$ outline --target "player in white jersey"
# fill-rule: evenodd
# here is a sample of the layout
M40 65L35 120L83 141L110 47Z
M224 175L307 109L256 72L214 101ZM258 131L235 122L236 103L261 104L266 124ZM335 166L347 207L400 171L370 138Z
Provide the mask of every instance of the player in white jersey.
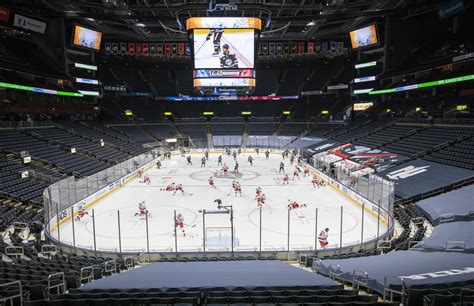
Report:
M176 217L175 222L175 226L178 230L178 228L182 231L183 235L183 237L186 236L185 230L184 227L184 218L182 214L178 214Z
M135 212L135 216L143 216L147 214L148 214L147 207L146 209L145 201L143 201L138 204L138 210L139 210L136 214Z

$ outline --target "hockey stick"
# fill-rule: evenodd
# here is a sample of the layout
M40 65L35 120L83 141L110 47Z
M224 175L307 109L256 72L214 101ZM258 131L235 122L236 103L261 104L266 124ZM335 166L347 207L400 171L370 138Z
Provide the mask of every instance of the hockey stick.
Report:
M194 193L184 192L182 193L192 196L193 194Z
M197 55L202 48L208 40L205 40L195 53L194 56L198 56Z

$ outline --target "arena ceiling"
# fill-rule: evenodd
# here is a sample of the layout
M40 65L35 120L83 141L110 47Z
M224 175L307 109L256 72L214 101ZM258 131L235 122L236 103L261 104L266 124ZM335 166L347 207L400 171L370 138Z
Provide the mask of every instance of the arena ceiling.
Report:
M281 0L229 0L225 2L236 5L237 10L213 12L206 11L205 0L191 1L183 0L177 1L167 0L5 0L5 4L16 11L43 18L65 17L69 20L91 26L112 38L129 39L137 39L150 41L157 40L181 40L187 38L182 26L187 18L198 16L235 16L258 17L263 19L265 26L261 36L261 40L305 40L321 38L335 38L346 35L349 30L381 17L391 15L403 17L421 14L438 8L442 0Z

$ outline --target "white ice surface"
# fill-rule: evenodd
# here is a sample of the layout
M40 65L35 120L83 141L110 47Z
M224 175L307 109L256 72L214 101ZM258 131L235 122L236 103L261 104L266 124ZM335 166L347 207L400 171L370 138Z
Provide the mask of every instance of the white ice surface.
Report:
M92 210L94 210L95 222L96 244L98 250L119 251L118 211L120 211L120 224L121 246L123 252L147 251L146 218L135 216L139 202L144 201L150 214L148 220L149 248L150 252L175 251L174 224L173 217L175 211L184 215L186 236L178 230L177 241L179 251L198 251L203 249L203 219L201 210L217 210L215 199L221 199L224 205L232 205L234 210L235 250L258 250L260 238L260 216L255 199L255 189L260 186L268 198L262 210L262 250L286 250L288 233L288 198L308 206L290 211L290 250L314 249L315 241L315 232L329 227L329 247L338 247L340 239L341 205L343 208L342 245L360 243L362 226L362 209L330 186L314 189L310 177L303 177L302 173L299 180L292 180L293 166L285 159L285 168L290 177L290 185L282 185L282 174L278 174L278 167L281 160L281 154L270 155L270 159L266 160L264 154L252 154L255 163L251 167L247 161L248 153L238 156L241 175L238 179L242 186L242 196L228 195L231 189L231 182L236 178L231 170L226 178L220 173L220 169L217 165L217 153L211 153L206 168L200 168L200 160L203 154L192 154L193 166L187 166L185 158L173 156L171 160L163 160L161 169L153 168L146 172L151 178L151 185L140 183L137 177L105 197L88 209L89 215L78 221L74 221L75 242L77 247L94 249L93 234ZM363 217L364 241L372 239L377 235L377 218L366 212ZM206 227L230 227L229 214L212 214L205 217ZM68 221L60 227L61 242L72 245L73 221ZM176 194L159 190L172 182L183 184L186 195ZM233 170L234 162L232 157L223 156L224 162ZM211 189L208 183L209 176L214 176L217 189ZM205 250L227 250L229 245L209 247ZM385 226L380 222L380 235L385 231ZM315 222L316 208L318 213L317 228Z

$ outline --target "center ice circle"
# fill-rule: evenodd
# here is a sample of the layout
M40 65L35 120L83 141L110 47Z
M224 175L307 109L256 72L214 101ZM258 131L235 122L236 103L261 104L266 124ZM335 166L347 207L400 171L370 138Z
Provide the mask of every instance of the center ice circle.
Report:
M215 169L217 170L204 170L195 172L190 174L190 177L195 180L202 181L207 181L211 176L217 179L232 180L252 180L257 178L260 176L257 172L250 170L243 170L236 173L232 171L228 171L225 175L222 171Z

